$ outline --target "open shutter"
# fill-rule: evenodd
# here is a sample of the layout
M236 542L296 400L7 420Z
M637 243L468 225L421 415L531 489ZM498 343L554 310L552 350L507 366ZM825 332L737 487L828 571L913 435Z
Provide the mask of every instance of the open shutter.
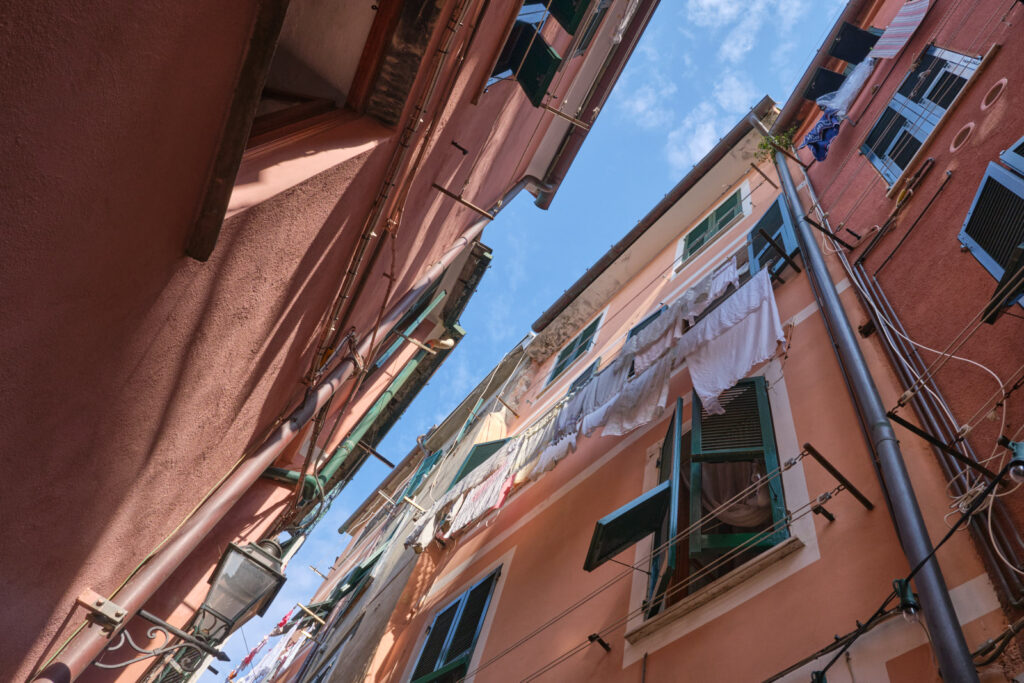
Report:
M661 481L669 483L672 493L667 512L659 529L655 532L647 600L645 611L648 618L658 613L662 609L663 599L676 568L679 522L679 504L681 487L682 447L682 398L677 398L675 410L667 433L662 445L659 468Z
M482 443L476 445L471 449L457 475L449 487L453 487L473 470L479 466L488 459L502 447L508 440L508 438Z
M748 245L750 275L756 274L768 261L775 260L772 270L773 275L785 267L786 263L768 241L761 234L762 230L770 236L777 244L785 249L788 256L792 257L799 249L794 230L789 217L789 211L783 210L782 205L785 197L781 197L772 204L754 226L749 234Z
M767 475L775 472L779 466L765 381L762 376L743 380L720 396L720 403L725 409L725 414L710 414L705 411L695 391L693 397L693 413L691 439L690 502L690 525L699 524L704 513L702 497L700 493L704 464L762 460ZM762 532L705 534L705 528L698 525L689 536L690 557L696 557L708 552L717 553L748 542ZM773 524L781 524L786 512L780 477L772 477L768 486ZM769 548L788 537L788 530L784 526L745 548Z
M575 34L579 27L590 3L589 0L551 0L549 7L550 13L568 34Z
M1000 160L1005 164L1013 169L1018 173L1024 175L1024 137L1014 142L1011 147L1000 154Z
M856 26L844 21L829 49L829 54L851 64L859 64L867 55L878 40L879 36Z
M533 105L540 106L547 92L549 86L561 62L561 58L557 52L546 43L533 24L520 20L515 23L493 73L500 73L506 70L511 71Z
M679 435L681 423L681 401L677 400L676 410L669 431L662 454L662 482L621 508L603 518L597 522L584 565L584 571L592 571L633 544L651 534L656 534L656 545L664 545L667 539L674 539L678 532L679 452ZM666 576L670 576L674 567L676 553L674 543L670 543L660 554L662 573ZM666 453L672 457L666 467L665 459ZM663 543L657 542L659 535Z
M443 450L439 449L424 459L409 482L401 497L412 497L415 493L426 475L431 471L443 452Z

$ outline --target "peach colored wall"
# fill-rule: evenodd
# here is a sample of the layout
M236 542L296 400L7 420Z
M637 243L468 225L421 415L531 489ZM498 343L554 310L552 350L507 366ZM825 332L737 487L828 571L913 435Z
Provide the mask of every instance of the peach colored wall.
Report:
M792 330L792 345L780 372L778 361L766 368L770 380L781 374L798 444L810 441L875 502L876 510L867 512L849 495L841 493L827 506L838 518L831 524L813 515L818 556L743 603L711 619L693 614L680 620L703 618L705 623L661 647L642 640L633 650L647 651L647 680L694 680L760 680L806 656L867 617L891 588L891 581L909 571L902 555L863 439L805 276L788 273L786 283L775 290L783 322L809 311ZM500 586L488 613L490 629L474 654L475 663L488 661L625 570L611 562L588 574L581 569L595 522L643 492L647 448L663 439L668 418L629 437L580 437L578 449L545 476L516 493L493 518L420 562L439 562L432 590L408 595L404 603L418 611L407 621L407 609L396 609L391 631L398 635L371 680L404 681L422 645L424 632L438 610L504 559ZM476 681L520 680L608 624L624 617L630 608L631 582L627 577L479 673ZM633 297L655 302L658 296L643 289L675 258L674 242L610 300L606 320L624 312L599 334L595 348L527 410L513 432L539 414L548 396L559 396L576 369L582 369L598 356L609 359L625 331L645 314ZM640 660L624 660L624 625L604 637L613 647L609 654L594 644L538 680L637 681L640 676ZM941 537L948 506L942 476L925 447L906 441L904 451L932 537ZM958 536L943 548L939 556L949 585L956 588L984 572L966 536ZM774 192L756 192L754 214L718 240L673 282L658 281L657 289L668 292L702 263L721 259L734 235L742 235L774 197ZM899 393L882 353L871 340L862 345L886 401L894 401ZM814 496L836 485L828 474L808 459L802 466L807 495ZM994 636L1004 623L998 610L987 615L977 638ZM669 397L689 395L688 373L676 372ZM851 289L840 295L854 319L862 314ZM544 383L551 361L537 368L534 387ZM796 562L807 547L779 563ZM742 642L758 645L745 657ZM632 562L635 553L628 550L619 559ZM782 462L798 454L781 450ZM787 498L797 497L800 492L787 488ZM728 605L728 594L715 602Z
M108 595L208 492L300 399L318 328L335 294L415 98L410 97L400 128L390 130L357 118L315 143L319 153L336 155L323 170L310 162L282 169L282 164L309 151L300 135L275 148L274 163L261 170L250 153L239 178L243 186L267 181L258 203L228 217L210 261L200 264L182 255L246 47L256 2L236 0L179 7L165 2L143 7L104 2L84 12L25 2L0 29L11 58L0 81L10 105L0 115L5 130L18 132L5 142L5 265L0 270L0 319L4 373L0 423L7 452L25 454L8 462L11 486L2 503L3 519L17 519L3 546L7 590L0 612L0 679L23 680L83 619L73 600L86 587ZM449 57L428 113L441 122L418 167L404 170L413 179L396 239L395 263L385 248L347 324L368 335L380 309L386 274L396 274L392 305L477 217L429 187L434 179L479 168L469 198L488 207L516 181L521 149L551 123L516 90L486 94L475 107L469 89L500 42L498 22L482 21L464 63ZM257 537L279 506L284 488L263 481L252 489L147 607L181 625L205 584L205 578L227 542ZM464 52L470 31L462 25L455 44ZM452 138L472 151L465 157L447 142ZM424 68L413 92L427 85ZM355 410L375 398L364 394Z

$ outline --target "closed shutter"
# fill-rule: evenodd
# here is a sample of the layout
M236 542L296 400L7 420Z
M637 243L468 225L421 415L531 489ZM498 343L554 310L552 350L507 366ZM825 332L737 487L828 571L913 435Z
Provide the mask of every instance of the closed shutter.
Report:
M586 385L597 370L601 360L599 357L581 373L570 385L567 394L572 394L576 392Z
M476 468L482 464L501 448L508 440L507 438L494 441L477 444L471 449L458 473L449 488L453 487L460 481Z
M597 330L601 320L601 315L594 319L586 328L562 349L557 357L549 379L549 383L556 378L578 358L587 352L592 345Z
M710 414L703 407L697 394L693 393L693 412L691 440L690 499L690 526L699 522L704 514L702 497L697 493L701 488L704 464L750 461L763 462L766 474L771 475L779 466L766 385L763 376L743 380L722 394L719 401L725 410L724 414ZM761 533L704 533L708 530L698 526L690 535L690 556L697 556L707 551L717 552L743 544L750 548L769 548L788 536L788 529L781 527L771 534L753 541ZM773 524L781 525L786 513L780 477L771 478L768 488L770 498Z
M442 612L436 617L429 630L427 638L412 677L416 679L431 673L438 667L440 658L451 627L455 619L460 604L458 600Z
M445 658L446 664L471 651L474 644L488 606L497 574L493 574L470 590L465 600Z

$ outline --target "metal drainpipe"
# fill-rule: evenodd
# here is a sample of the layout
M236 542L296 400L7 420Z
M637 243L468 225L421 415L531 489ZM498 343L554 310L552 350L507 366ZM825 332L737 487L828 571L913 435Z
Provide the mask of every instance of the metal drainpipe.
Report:
M834 331L840 359L849 375L879 459L879 464L888 489L897 531L910 567L914 567L932 552L933 548L892 426L887 417L885 408L829 273L815 236L800 210L801 203L784 155L777 151L774 159L795 226L795 231L809 276L821 294L822 313ZM915 583L929 627L934 653L944 680L968 683L979 680L937 560L933 556L915 576Z
M327 401L354 377L355 364L347 358L330 372L258 449L234 471L164 546L148 560L142 568L124 584L112 600L133 617L260 477ZM111 641L97 626L88 626L69 642L65 650L32 680L42 683L68 683L82 674ZM454 241L437 262L428 267L419 281L389 311L380 325L380 333L384 337L395 327L407 311L456 258L480 236L488 220L483 219L473 223ZM551 187L533 176L523 176L494 206L492 211L497 212L529 184L543 191ZM363 357L370 353L369 338L362 340L358 350Z
M303 488L304 496L308 498L315 492L318 478L321 485L326 485L338 471L359 442L370 429L394 396L409 379L422 361L428 355L426 351L421 350L411 358L334 452L325 465L317 475L307 474ZM298 482L302 472L273 467L266 471L268 478L293 484Z

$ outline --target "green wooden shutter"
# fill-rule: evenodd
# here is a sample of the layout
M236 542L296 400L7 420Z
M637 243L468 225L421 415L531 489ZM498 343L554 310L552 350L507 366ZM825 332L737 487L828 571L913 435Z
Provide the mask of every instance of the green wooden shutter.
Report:
M664 544L665 540L675 538L678 533L678 499L681 444L679 438L682 404L679 399L666 441L668 449L663 444L663 460L662 473L663 481L634 500L597 522L584 565L584 571L592 571L633 544L651 534L656 534L655 547ZM669 578L674 570L676 553L675 543L671 543L658 554L661 571L657 573ZM664 459L667 453L670 457L667 468Z
M407 486L399 500L403 497L412 497L415 493L426 475L431 471L443 452L443 450L439 449L424 459L409 482Z
M695 391L693 395L693 413L691 438L690 503L690 525L699 523L704 513L701 494L702 464L762 460L768 476L778 470L779 465L765 380L762 376L741 380L736 386L723 392L719 400L725 410L725 414L710 414L705 411ZM708 534L699 526L689 536L690 557L698 556L706 552L717 553L747 542L761 532ZM772 511L772 523L780 525L787 516L780 477L771 478L768 488ZM782 527L764 538L745 547L760 549L771 547L789 536L788 529Z
M488 607L497 574L493 574L474 587L467 593L445 657L447 664L471 652L473 648Z
M547 44L532 24L520 20L515 23L508 42L499 61L507 65L514 75L530 101L535 106L540 106L547 92L549 86L561 62L561 58L557 52Z
M654 539L646 608L645 611L648 618L658 613L662 607L663 599L676 568L678 539L682 457L682 398L677 398L675 410L662 446L659 466L661 482L670 482L670 489L672 493L667 512L660 527L655 534Z
M547 383L553 381L578 358L586 353L592 346L594 337L599 326L602 316L598 316L562 349L558 355Z
M419 659L412 675L414 680L431 673L438 667L444 646L462 601L457 601L436 616L429 630L428 635Z
M738 189L728 198L714 210L714 232L716 233L722 229L727 225L736 217L742 214L742 204L740 191Z
M476 445L471 449L457 475L449 487L453 487L473 470L479 466L497 452L508 439L507 438L488 442L481 443Z
M685 236L685 241L684 258L688 257L697 251L706 241L709 236L709 232L713 216L709 215Z
M566 32L574 35L578 29L586 12L589 5L589 0L551 0L549 10L552 17L556 19Z

